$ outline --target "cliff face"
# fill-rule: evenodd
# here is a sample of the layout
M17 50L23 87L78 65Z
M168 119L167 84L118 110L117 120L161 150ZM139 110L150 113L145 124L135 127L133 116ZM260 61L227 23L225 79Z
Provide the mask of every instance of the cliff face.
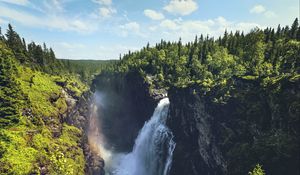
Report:
M94 90L102 104L99 116L101 116L101 125L102 131L109 149L121 152L126 152L131 151L139 131L147 120L150 118L157 103L157 100L155 96L150 95L149 85L144 80L137 72L131 72L133 73L121 74L102 74L95 78L93 82Z
M70 125L72 125L80 129L83 133L81 137L81 141L80 146L82 148L85 158L86 163L85 164L85 174L90 175L103 175L105 174L104 167L104 162L103 158L91 149L91 145L89 145L88 138L88 133L90 121L91 109L91 105L93 102L93 95L91 91L86 91L79 99L75 99L71 96L67 94L66 95L66 100L68 104L68 110L66 114L66 122Z
M215 128L215 118L207 112L205 100L196 95L193 95L191 89L171 89L169 93L170 105L170 110L168 124L175 137L176 146L173 157L173 162L170 175L178 175L187 174L191 175L206 174L224 174L226 171L226 164L221 153L219 148L217 146L215 135L216 135Z
M224 103L213 102L218 91L213 91L209 94L204 95L196 94L194 90L200 87L193 87L182 89L170 89L169 93L170 103L170 109L168 123L175 137L176 147L174 153L171 175L177 175L186 174L190 175L207 174L246 174L258 163L262 165L267 174L299 174L299 127L299 100L299 82L288 78L283 78L271 85L263 86L258 82L254 81L235 79L233 84L235 88L231 93L231 97Z

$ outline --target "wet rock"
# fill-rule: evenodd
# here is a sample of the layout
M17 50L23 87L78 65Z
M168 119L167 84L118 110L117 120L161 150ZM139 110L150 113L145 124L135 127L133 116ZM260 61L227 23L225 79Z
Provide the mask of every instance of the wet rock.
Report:
M151 94L150 92L151 97L157 101L161 100L162 99L167 97L167 91L164 89L152 89Z

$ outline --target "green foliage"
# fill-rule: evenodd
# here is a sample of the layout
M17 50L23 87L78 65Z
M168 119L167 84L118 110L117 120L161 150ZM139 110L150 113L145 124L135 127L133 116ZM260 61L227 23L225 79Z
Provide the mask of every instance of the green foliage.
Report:
M62 117L67 111L67 98L79 99L84 91L88 91L88 87L84 84L74 75L60 73L60 75L54 75L32 69L35 65L29 67L15 58L15 53L0 40L0 101L0 174L14 174L18 175L29 174L84 174L85 161L82 149L78 146L82 135L80 130L72 126L65 124ZM55 128L61 128L61 133L56 137L54 133L58 132Z
M25 53L26 51L26 47L22 41L19 35L15 32L10 24L9 23L8 28L6 35L7 40L6 41L7 45L11 48L15 55L21 63L25 62L25 57L26 57Z
M50 158L50 160L53 165L53 170L50 172L53 174L58 174L56 175L64 174L69 175L73 174L73 170L71 166L67 164L67 161L63 153L58 151L59 152L55 152Z
M37 44L33 42L32 42L27 45L25 39L20 37L18 33L13 29L13 28L9 23L7 32L5 35L6 37L2 36L0 32L0 35L1 41L5 43L12 51L16 59L22 64L32 68L38 70L51 74L58 74L68 72L60 60L56 59L54 52L51 48L47 48L46 44L44 42L43 46Z
M64 66L70 73L79 75L80 79L85 82L89 84L91 83L95 75L100 74L103 70L107 70L116 63L118 62L114 60L66 60L62 59L64 60L60 60Z
M13 129L15 130L5 130L1 129L0 132L1 137L0 138L1 148L2 152L0 164L2 165L0 169L1 174L2 173L12 174L29 174L34 167L33 166L33 162L35 161L35 157L38 153L37 151L32 148L26 146L27 142L26 143L26 139L24 136L25 133L17 128Z
M261 165L257 164L254 169L250 172L249 171L249 175L265 175L264 170L263 170Z
M82 134L80 130L78 128L64 124L62 134L57 140L57 144L59 145L54 151L50 157L51 164L53 165L51 174L58 174L56 175L65 174L71 174L69 175L78 174L84 174L84 169L85 161L84 157L83 152L77 145L79 144Z
M14 57L11 51L1 42L0 43L0 102L1 100L0 107L0 127L6 127L18 123L20 115L19 111L21 107L24 102L24 94L20 91L20 87L19 84L16 79L17 73L16 65L14 59L13 60Z
M256 80L260 81L268 77L281 76L284 74L299 74L299 49L300 42L295 36L298 31L298 20L296 19L291 29L278 27L276 34L273 28L268 28L264 30L257 28L253 29L250 33L246 34L238 32L234 34L226 31L224 35L217 40L207 37L196 37L194 42L190 42L184 45L180 41L171 43L163 40L153 48L148 45L139 51L134 53L130 52L122 58L120 62L111 70L104 71L123 72L143 72L144 77L149 76L155 78L151 80L155 87L163 88L167 89L173 86L180 88L196 85L203 87L208 92L214 89L218 89L229 88L230 91L232 79L239 77L246 79Z

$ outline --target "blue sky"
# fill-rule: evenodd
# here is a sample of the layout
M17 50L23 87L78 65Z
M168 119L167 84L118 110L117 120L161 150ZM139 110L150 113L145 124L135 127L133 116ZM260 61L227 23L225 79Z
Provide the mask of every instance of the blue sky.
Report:
M181 37L184 42L193 40L195 35L203 34L217 37L226 30L239 30L248 31L256 26L264 28L270 26L276 28L278 24L285 25L290 25L296 17L299 17L299 0L228 0L224 1L216 0L0 0L0 25L5 30L8 23L11 23L19 34L25 38L27 42L34 41L38 43L45 43L53 48L58 58L77 59L118 59L119 55L128 52L128 50L137 50L149 43L153 45L163 39L172 41L177 40Z

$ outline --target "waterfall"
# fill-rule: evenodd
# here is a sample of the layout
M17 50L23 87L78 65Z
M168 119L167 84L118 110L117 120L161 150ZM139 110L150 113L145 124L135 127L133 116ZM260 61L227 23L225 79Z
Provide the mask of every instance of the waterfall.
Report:
M169 99L165 98L160 101L153 114L150 120L145 123L143 127L140 131L138 137L136 138L134 147L132 152L124 155L118 156L115 161L110 174L115 175L167 175L171 166L172 160L172 155L175 147L175 143L173 140L173 136L170 130L167 128L166 123L167 116L169 104Z

